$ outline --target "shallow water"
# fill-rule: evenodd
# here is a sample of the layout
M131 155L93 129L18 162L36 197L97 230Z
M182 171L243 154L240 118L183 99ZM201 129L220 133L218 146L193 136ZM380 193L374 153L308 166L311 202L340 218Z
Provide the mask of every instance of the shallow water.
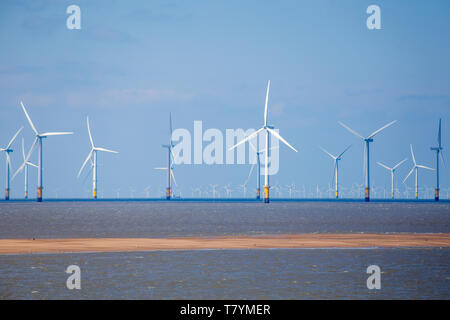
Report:
M221 250L117 253L60 254L1 256L0 299L209 299L435 299L448 299L450 292L450 273L449 269L450 249L323 249ZM65 285L68 275L63 271L73 263L81 268L81 290L68 290ZM368 275L365 270L374 263L381 268L381 290L368 290L366 284Z
M274 202L268 205L260 203L233 203L149 202L48 202L41 203L27 202L25 203L0 203L0 238L33 238L108 237L166 237L212 235L263 234L296 233L375 232L379 233L394 232L411 232L424 233L439 232L446 233L450 232L450 203L381 203L285 202Z
M289 249L181 251L13 255L0 255L0 299L321 299L450 299L450 248L429 248L399 249L373 248L369 249ZM37 203L0 203L0 238L129 237L168 237L198 235L262 234L320 232L450 232L450 204L416 203L337 203L315 202L261 204L257 203L111 202L60 202L36 204ZM77 264L81 269L81 290L66 289L66 267ZM381 268L381 290L367 290L367 267L374 264Z

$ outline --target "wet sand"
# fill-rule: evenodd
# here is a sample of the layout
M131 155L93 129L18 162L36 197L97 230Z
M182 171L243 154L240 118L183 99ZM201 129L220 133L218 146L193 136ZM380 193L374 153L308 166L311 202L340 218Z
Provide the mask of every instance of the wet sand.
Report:
M295 234L252 236L201 237L167 238L82 238L60 239L0 239L0 254L60 253L79 252L106 252L176 250L228 249L258 249L281 248L354 248L377 247L450 247L450 233L418 234L398 233L400 234Z

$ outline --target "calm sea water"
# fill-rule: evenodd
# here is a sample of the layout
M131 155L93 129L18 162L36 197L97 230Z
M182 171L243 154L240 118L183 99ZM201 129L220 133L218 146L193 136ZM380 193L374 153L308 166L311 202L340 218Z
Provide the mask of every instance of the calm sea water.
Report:
M222 250L112 253L46 254L24 255L0 255L0 299L315 299L319 298L334 299L358 298L363 299L429 299L433 298L450 299L450 248L437 248L391 249L367 248L363 249L304 249ZM259 204L255 203L223 203L101 202L97 203L87 202L47 203L0 203L0 238L125 237L171 237L201 235L220 235L325 232L450 232L450 203L336 203L316 202ZM68 275L64 271L71 264L80 265L82 290L68 290L65 285ZM368 291L366 268L373 264L380 265L382 289Z

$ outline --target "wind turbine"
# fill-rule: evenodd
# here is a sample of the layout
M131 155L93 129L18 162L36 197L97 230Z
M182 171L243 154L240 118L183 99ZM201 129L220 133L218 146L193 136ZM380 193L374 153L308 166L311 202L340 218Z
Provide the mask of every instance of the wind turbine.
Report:
M365 201L370 201L370 161L369 157L370 157L369 147L370 142L373 142L373 137L380 132L390 126L397 122L397 120L395 120L375 131L367 137L364 137L343 123L339 121L339 124L349 131L349 132L362 139L364 143L364 151L365 181Z
M22 152L23 158L25 162L25 166L21 167L19 172L23 170L24 168L24 176L25 180L24 185L24 198L27 199L28 199L28 166L32 166L38 168L38 166L29 161L25 161L26 159L26 157L24 145L24 140L22 137Z
M433 147L429 148L433 151L436 151L436 180L435 197L435 201L439 201L439 188L440 190L439 181L439 156L444 164L444 161L442 151L443 149L441 145L441 119L439 119L438 138L438 145L437 147Z
M97 199L97 152L100 151L106 152L113 153L117 154L119 152L100 147L95 147L91 133L90 128L89 122L89 118L87 116L87 127L90 141L91 145L91 149L87 157L83 163L78 173L77 177L78 179L80 175L87 162L91 159L91 160L93 164L92 169L93 167L93 184L92 195L94 199Z
M320 149L331 157L334 161L334 174L333 178L335 185L335 197L336 199L339 198L339 169L338 162L343 159L341 158L344 153L352 146L350 145L341 153L337 156L334 155L330 153L326 150L324 148L320 147Z
M280 135L275 131L273 126L268 126L268 101L270 85L270 79L268 82L265 103L264 119L263 126L253 133L249 135L245 138L230 148L229 151L244 143L258 136L259 133L265 132L265 138L266 142L265 151L266 149L265 158L265 168L264 172L265 176L264 193L264 202L269 204L269 188L270 190L269 181L269 176L268 167L270 146L269 142L269 138L270 134L271 134L283 142L283 143L296 152L298 151L293 147Z
M259 143L257 140L257 144L256 148L250 140L249 141L249 145L254 151L256 155L256 163L257 169L256 176L257 174L256 185L256 199L259 200L260 198L260 184L261 166L260 156L266 151L266 148L260 151L259 148ZM246 186L248 182L255 166L253 163L250 169L249 174L245 183ZM274 150L278 148L279 147L271 147L270 150Z
M23 164L14 175L15 176L18 172L22 170L22 168L29 159L37 144L39 145L38 166L39 170L38 171L38 180L37 201L42 203L43 188L42 179L43 181L42 172L43 165L42 160L43 160L42 147L42 139L49 136L64 135L73 134L73 132L47 132L40 134L37 130L33 123L22 102L20 102L23 110L29 123L31 128L35 134L35 139Z
M405 159L396 164L395 166L391 168L380 162L377 162L377 164L390 171L391 175L391 191L392 199L396 198L395 197L394 182L394 174L397 168L407 160L406 157Z
M168 150L168 166L166 167L158 167L153 169L160 170L168 170L168 176L167 174L168 184L166 190L166 200L170 200L172 196L171 185L172 178L176 186L177 185L173 171L174 167L174 163L172 163L172 161L174 162L173 148L172 133L172 122L171 113L169 113L169 144L167 145L162 145L163 148L167 148Z
M403 181L404 183L414 170L415 170L415 198L418 199L418 169L421 168L429 170L435 170L429 167L417 164L415 158L412 145L410 143L410 146L411 154L414 165L410 172L408 174Z
M5 152L6 158L6 185L5 196L5 200L9 200L10 190L10 173L12 169L11 161L9 153L13 152L13 149L11 149L11 146L17 136L23 128L22 126L14 135L5 148L0 148L0 152L1 151Z

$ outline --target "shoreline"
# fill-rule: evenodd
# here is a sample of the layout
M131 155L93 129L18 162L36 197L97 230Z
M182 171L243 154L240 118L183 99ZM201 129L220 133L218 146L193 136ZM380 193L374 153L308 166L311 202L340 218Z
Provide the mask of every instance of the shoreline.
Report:
M127 252L181 250L194 250L215 249L219 250L236 249L292 249L309 248L313 249L340 248L371 248L375 247L392 248L431 247L450 247L450 233L402 233L380 234L373 233L325 234L311 233L309 234L288 234L253 236L225 236L162 238L82 238L50 239L0 239L0 255L15 254L98 252Z

